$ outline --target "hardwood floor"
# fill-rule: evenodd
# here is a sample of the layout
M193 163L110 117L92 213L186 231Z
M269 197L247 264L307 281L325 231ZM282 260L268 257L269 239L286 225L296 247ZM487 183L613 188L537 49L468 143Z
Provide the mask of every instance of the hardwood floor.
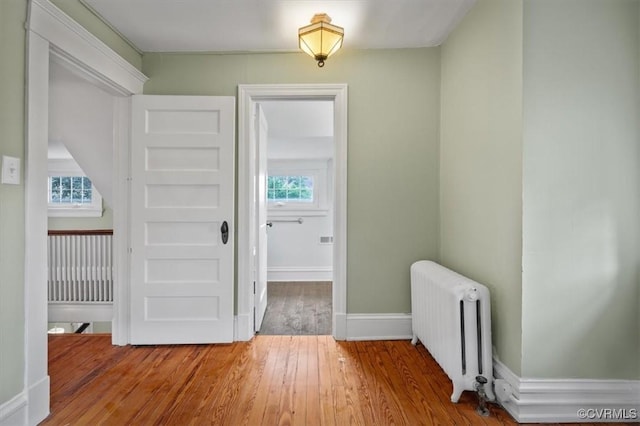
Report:
M475 413L475 395L465 391L458 405L450 402L451 382L421 344L415 348L407 341L337 342L330 336L256 336L252 341L221 345L202 345L127 347L112 346L110 335L51 335L49 339L49 372L51 379L51 414L42 425L395 425L510 425L515 423L506 412L491 404L491 416L485 419Z

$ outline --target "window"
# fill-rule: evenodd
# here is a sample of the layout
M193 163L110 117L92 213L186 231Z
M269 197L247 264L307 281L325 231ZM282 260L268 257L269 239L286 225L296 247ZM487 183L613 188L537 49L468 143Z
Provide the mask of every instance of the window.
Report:
M331 202L328 198L327 188L330 165L330 160L312 160L306 159L294 160L270 159L268 165L268 175L266 181L266 192L269 213L272 217L279 216L322 216L328 214Z
M276 175L274 176L268 176L267 183L267 198L269 202L284 203L314 203L314 177L302 175Z
M93 197L93 189L92 184L89 178L80 176L51 176L49 179L49 204L65 206L74 206L91 204Z
M73 160L49 160L48 197L48 215L51 217L97 217L102 216L102 198L95 188L91 181L82 171Z
M48 198L49 216L56 217L54 216L80 217L93 216L97 217L102 215L102 199L89 178L85 176L49 176L48 185Z

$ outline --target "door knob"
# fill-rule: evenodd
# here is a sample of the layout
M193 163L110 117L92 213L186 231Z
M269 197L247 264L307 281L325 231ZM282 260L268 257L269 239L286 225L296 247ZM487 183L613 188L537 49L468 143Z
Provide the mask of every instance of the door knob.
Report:
M221 236L223 244L227 244L229 235L229 229L227 221L224 221L221 227Z

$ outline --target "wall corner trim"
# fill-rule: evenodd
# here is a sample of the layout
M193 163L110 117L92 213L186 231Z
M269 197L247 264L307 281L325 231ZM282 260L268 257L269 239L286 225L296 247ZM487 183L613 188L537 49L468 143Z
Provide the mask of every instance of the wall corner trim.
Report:
M503 386L507 388L507 398L500 403L504 409L520 423L598 422L621 421L634 422L640 420L640 380L572 379L549 379L521 378L516 375L505 365L494 357L494 372L496 388ZM497 395L501 393L496 389Z

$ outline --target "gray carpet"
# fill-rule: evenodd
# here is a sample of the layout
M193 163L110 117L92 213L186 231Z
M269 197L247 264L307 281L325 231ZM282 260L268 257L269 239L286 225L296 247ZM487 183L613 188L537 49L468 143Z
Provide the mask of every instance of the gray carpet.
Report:
M332 305L332 282L269 282L267 286L267 295L268 303L264 319L259 333L265 335L331 335Z

